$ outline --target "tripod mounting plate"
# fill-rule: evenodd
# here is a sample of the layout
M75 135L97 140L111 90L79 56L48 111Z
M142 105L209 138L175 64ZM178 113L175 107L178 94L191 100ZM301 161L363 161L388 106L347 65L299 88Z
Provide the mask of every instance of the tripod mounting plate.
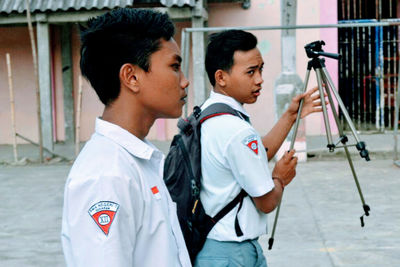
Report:
M326 44L325 43L323 40L319 40L310 43L304 46L308 58L316 58L320 56L323 56L335 59L337 59L337 60L341 58L341 55L339 54L331 53L327 53L322 50L322 46Z

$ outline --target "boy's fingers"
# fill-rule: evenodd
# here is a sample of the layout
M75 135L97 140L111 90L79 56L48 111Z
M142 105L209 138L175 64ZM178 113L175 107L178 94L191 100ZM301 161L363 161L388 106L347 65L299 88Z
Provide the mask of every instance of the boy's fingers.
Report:
M284 157L286 161L291 161L293 159L295 152L295 150L293 149L289 151L287 151L284 155Z
M295 153L296 152L295 149L291 149L293 150L289 150L287 153L290 157L294 157L293 156Z
M318 86L316 86L312 88L308 93L308 94L312 95L314 93L319 89Z
M296 95L293 99L295 102L299 102L301 98L302 99L305 95L303 94L298 94L300 95Z

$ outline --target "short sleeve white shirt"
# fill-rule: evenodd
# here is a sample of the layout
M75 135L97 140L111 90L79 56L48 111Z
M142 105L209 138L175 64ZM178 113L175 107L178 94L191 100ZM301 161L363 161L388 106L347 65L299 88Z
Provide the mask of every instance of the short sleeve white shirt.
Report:
M268 166L267 155L259 135L249 123L239 117L230 115L221 115L207 120L202 124L201 131L202 190L200 196L206 212L209 216L214 216L224 207L239 194L242 188L252 197L259 197L269 192L275 187ZM245 197L241 208L238 213L238 205L218 222L208 234L208 238L220 241L241 241L256 238L267 233L267 215L258 210L250 197ZM216 93L212 91L210 97L202 106L202 110L214 103L224 103L248 116L241 104L231 97ZM244 236L237 237L234 226L236 214L238 214L238 221Z
M180 266L184 267L191 266L190 260L180 228L176 212L176 205L172 201L162 178L163 173L164 155L147 141L143 141L116 125L97 118L95 132L82 150L75 162L69 174L65 187L63 217L62 222L62 244L67 266L107 266L120 267L134 266L149 267L158 266L173 267Z

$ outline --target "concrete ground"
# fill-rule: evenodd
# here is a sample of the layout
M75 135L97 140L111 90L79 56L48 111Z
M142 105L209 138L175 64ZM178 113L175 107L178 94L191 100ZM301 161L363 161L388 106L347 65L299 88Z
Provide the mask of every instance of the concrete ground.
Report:
M367 162L353 155L355 167L366 202L371 208L370 216L364 218L365 227L361 228L359 218L363 213L361 202L347 161L340 153L330 158L318 153L306 163L299 163L295 180L285 189L273 249L267 250L269 234L260 238L269 266L275 267L346 266L356 267L377 266L400 266L400 214L399 210L400 196L400 168L394 166L390 152L371 152L371 161ZM0 266L14 267L27 266L65 266L60 243L60 235L64 184L71 165L68 161L54 161L42 165L29 163L25 166L14 166L3 162L12 162L12 150L8 147L0 146L0 187ZM37 153L26 147L21 147L18 151L34 158ZM269 230L271 231L275 214L273 212L269 218ZM57 148L61 151L68 152L65 148Z

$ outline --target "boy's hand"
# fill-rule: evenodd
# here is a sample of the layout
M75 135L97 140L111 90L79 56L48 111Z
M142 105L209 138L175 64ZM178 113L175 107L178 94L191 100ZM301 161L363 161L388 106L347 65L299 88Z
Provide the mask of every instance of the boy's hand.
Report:
M305 98L304 99L303 106L301 115L301 119L312 113L319 112L323 111L322 110L322 106L319 93L315 93L318 91L318 87L314 87L314 88L302 94L298 95L293 98L291 103L288 109L289 114L294 115L292 116L297 116L297 114L301 99ZM329 103L326 99L325 102L326 104L330 104ZM323 95L326 96L326 94Z
M295 151L296 150L292 150L288 152L285 152L284 156L276 163L272 173L272 177L277 177L282 180L285 186L290 183L295 176L296 175L297 157L294 157Z

